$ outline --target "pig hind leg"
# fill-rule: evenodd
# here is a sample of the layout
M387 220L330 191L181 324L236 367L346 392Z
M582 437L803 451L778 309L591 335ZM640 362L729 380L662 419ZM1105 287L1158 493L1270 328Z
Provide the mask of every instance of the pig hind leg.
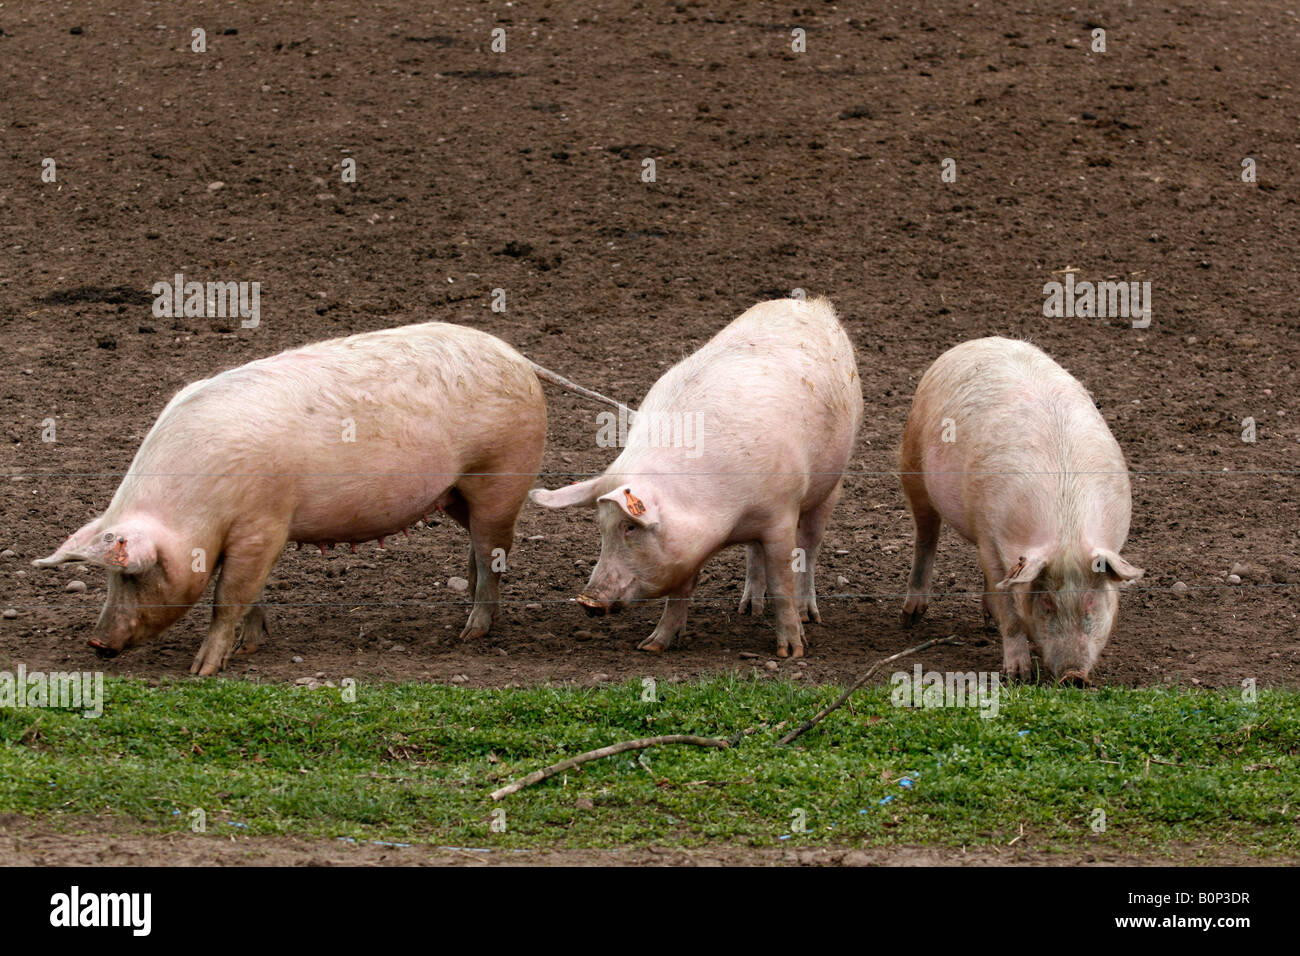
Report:
M1011 593L996 590L995 584L1006 577L1006 570L995 549L991 545L980 547L980 561L985 577L985 592L983 599L985 614L992 613L1002 637L1004 658L1003 667L1004 675L1011 680L1028 680L1032 678L1032 659L1031 650Z
M260 604L255 604L246 613L240 625L236 643L236 653L247 654L254 653L268 639L269 635L264 607Z
M801 622L813 621L822 623L816 599L815 580L815 565L827 524L841 493L842 485L840 481L820 504L800 516L796 535L797 547L803 552L804 570L796 573L796 606Z
M447 502L442 508L443 512L452 518L468 532L470 527L469 508L467 502L457 489L453 488L448 492L449 498ZM476 585L477 579L477 560L474 546L472 540L468 550L467 574L466 579L472 587Z
M765 560L761 544L755 542L747 545L746 560L746 576L743 593L738 609L738 613L759 616L763 613L766 591Z
M942 523L941 516L934 507L925 488L923 474L904 474L901 478L904 492L915 524L914 558L908 585L908 594L900 615L903 626L910 626L918 622L926 611L933 578L935 555Z
M460 635L461 640L481 638L488 633L497 619L502 560L511 550L517 517L531 482L529 476L506 475L476 475L464 480L456 487L464 507L459 514L448 508L448 514L467 527L470 535L469 580L474 589L474 607Z
M213 616L208 633L193 662L189 672L202 676L211 676L224 669L236 648L236 629L262 592L266 580L284 547L286 536L281 534L272 541L269 536L253 535L250 544L229 548L223 553L221 574L215 591Z
M671 646L677 636L685 625L688 613L689 599L695 588L699 574L693 576L687 584L668 595L662 616L654 631L638 645L638 649L654 653L662 652Z

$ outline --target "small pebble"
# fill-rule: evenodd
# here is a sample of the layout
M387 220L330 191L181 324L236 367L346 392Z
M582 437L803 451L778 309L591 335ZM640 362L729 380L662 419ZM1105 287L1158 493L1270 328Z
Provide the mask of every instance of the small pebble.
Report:
M212 181L207 186L208 191L213 192L220 190L225 186L225 183L221 181Z
M84 582L77 580L68 581L64 591L71 593L79 593L87 591L87 586Z
M468 682L468 677L464 674L456 674L450 679L452 684L463 684Z
M1240 585L1242 582L1242 578L1236 574L1229 574L1226 579L1226 583L1230 585Z
M295 685L308 685L314 683L315 679L311 677L300 677L295 680Z
M468 580L462 577L453 576L448 579L447 584L448 588L454 591L461 592L467 591L469 584Z
M594 682L601 683L610 680L610 675L603 672L596 672L592 678Z
M302 664L304 661L303 657L295 655L291 658L291 662L295 664Z
M13 619L18 617L18 613L16 609L12 608L6 608L1 616L5 619Z
M572 632L572 638L575 640L580 642L593 640L596 636L593 632L585 630L577 630Z
M10 549L5 549L4 551L0 551L0 558L9 559L16 557L16 552Z
M1179 581L1172 586L1172 591L1179 594L1184 594L1189 590L1188 586L1185 582Z
M770 671L775 672L779 670L779 666L777 662L773 660L768 660L764 665L766 669Z
M842 575L836 577L836 586L840 588L846 587L850 583L848 579Z
M326 672L322 671L317 671L314 676L319 679L326 677Z
M532 610L543 610L543 605L539 603L525 603L525 609Z
M759 659L761 655L751 652L747 652L743 651L738 653L741 659Z
M591 799L584 797L577 799L574 805L576 809L587 811L594 809L594 803Z

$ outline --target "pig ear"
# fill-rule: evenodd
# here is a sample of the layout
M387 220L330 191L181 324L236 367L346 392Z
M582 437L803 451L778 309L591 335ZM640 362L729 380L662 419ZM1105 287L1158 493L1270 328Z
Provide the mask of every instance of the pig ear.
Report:
M607 501L613 503L631 520L642 527L655 527L658 523L658 516L657 509L652 502L636 495L629 486L625 485L599 497L597 503Z
M540 488L532 489L529 493L529 499L536 504L555 509L576 506L591 507L595 506L599 483L602 476L573 484L560 489L550 490Z
M1048 561L1047 556L1043 554L1020 556L1018 560L1009 570L1006 577L994 586L999 590L1006 590L1017 585L1030 585L1039 576L1046 566Z
M1108 549L1099 548L1092 551L1092 567L1095 572L1108 574L1111 579L1123 584L1138 580L1144 574L1144 570L1133 565L1121 557L1118 553Z
M52 556L32 562L36 567L49 567L71 561L83 561L128 574L138 574L154 566L158 559L156 546L150 535L142 529L125 524L113 530L103 528L100 518L73 534Z
M54 553L44 558L35 560L31 563L36 567L52 567L70 561L78 561L85 560L82 553L84 548L88 546L97 532L101 529L103 520L102 516L88 523L70 535Z

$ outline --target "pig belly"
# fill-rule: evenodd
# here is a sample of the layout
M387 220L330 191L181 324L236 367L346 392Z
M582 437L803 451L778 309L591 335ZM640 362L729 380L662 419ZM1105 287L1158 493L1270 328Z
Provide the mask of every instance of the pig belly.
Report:
M385 476L364 476L361 480L315 479L303 486L299 504L290 523L289 539L302 542L362 542L394 534L442 509L450 499L451 487L458 475L417 475Z

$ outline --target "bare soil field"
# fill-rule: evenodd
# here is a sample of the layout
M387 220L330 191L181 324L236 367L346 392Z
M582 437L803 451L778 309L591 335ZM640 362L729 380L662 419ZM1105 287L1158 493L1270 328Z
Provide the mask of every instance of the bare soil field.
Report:
M75 565L42 572L29 566L106 505L144 435L172 393L194 379L313 340L438 318L492 331L541 364L633 404L668 367L753 303L801 288L833 299L857 347L868 410L845 493L831 523L819 572L823 618L807 660L778 666L810 682L847 681L873 660L934 635L964 641L923 655L927 668L996 671L1002 663L998 637L982 628L974 548L945 531L929 617L910 632L897 623L911 554L911 523L892 469L912 393L924 368L953 343L995 333L1037 342L1090 388L1134 470L1134 523L1125 554L1148 572L1122 599L1120 625L1094 676L1101 684L1297 685L1299 381L1297 14L1273 3L1099 5L1086 14L1060 6L921 2L790 6L685 2L470 4L216 3L201 7L14 4L0 7L0 321L5 359L0 370L0 568L0 662L145 676L186 673L208 618L201 606L153 644L101 664L84 642L105 595L105 574ZM659 657L636 652L659 608L590 622L573 602L600 548L592 518L525 507L497 628L481 644L455 643L466 612L446 580L464 573L465 533L446 523L359 553L287 551L268 585L272 641L234 663L229 675L278 682L313 676L462 682L482 686L759 670L775 649L772 621L737 616L744 553L725 552L707 568L683 645ZM1043 285L1070 269L1078 279L1151 281L1152 324L1139 330L1122 318L1045 318ZM179 272L192 279L261 282L261 320L154 317L150 287ZM549 388L549 445L541 482L551 487L602 469L613 453L596 445L595 407ZM207 52L190 51L191 28L206 29ZM1106 53L1091 50L1092 28L1107 29ZM356 183L341 182L342 159L356 159ZM793 27L806 31L807 52L791 52ZM40 180L45 157L56 160L56 182ZM507 312L490 310L496 288L506 289ZM644 158L656 160L656 182L641 181ZM506 30L506 52L489 48L496 27ZM1256 182L1241 181L1244 158L1256 161ZM946 158L955 160L956 182L940 180Z
M728 845L690 849L651 846L608 849L494 850L489 848L367 843L307 838L198 836L184 832L159 833L132 829L120 820L61 821L60 828L13 814L0 818L0 858L10 865L127 866L147 865L366 866L778 866L1136 866L1154 863L1217 866L1259 862L1238 846L1182 845L1167 847L1163 857L1122 852L1109 847L1092 850L1054 850L1028 846L951 848L917 846L768 848ZM1273 855L1268 865L1294 865L1295 861Z

